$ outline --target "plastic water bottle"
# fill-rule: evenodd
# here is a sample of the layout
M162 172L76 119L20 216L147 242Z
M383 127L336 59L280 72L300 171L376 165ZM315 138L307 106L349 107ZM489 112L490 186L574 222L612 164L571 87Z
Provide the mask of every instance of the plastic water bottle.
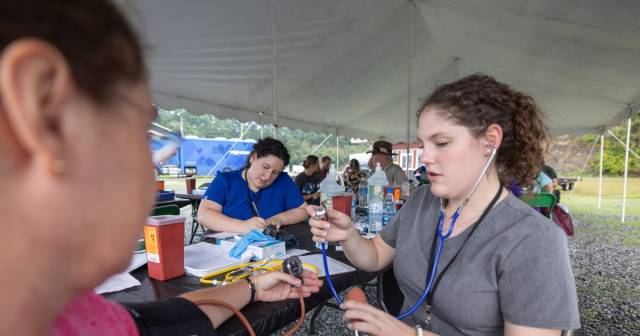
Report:
M356 196L352 189L349 186L348 192L351 196L351 218L353 221L356 217Z
M362 209L367 207L368 189L368 181L365 177L360 181L359 186L359 205Z
M319 187L320 195L320 200L321 204L328 208L332 208L332 200L333 196L338 195L345 191L341 184L335 182L342 179L337 172L334 164L331 164L330 169L327 175L324 180L320 184L320 189Z
M385 197L384 199L383 208L383 213L382 224L383 228L385 226L392 220L396 213L396 211L394 199L392 194L388 193Z
M370 209L371 205L371 200L373 195L383 195L383 190L384 186L388 185L388 181L384 172L381 167L379 161L376 165L375 172L368 180L368 197L367 202ZM384 202L383 201L382 196L380 196L380 203Z
M381 191L379 192L369 193L369 198L368 203L369 207L369 233L375 234L381 231L383 223L383 192Z

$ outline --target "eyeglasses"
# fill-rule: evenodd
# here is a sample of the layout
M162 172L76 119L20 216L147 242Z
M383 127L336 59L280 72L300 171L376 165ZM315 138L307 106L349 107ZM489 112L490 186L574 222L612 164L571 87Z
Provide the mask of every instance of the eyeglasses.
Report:
M172 157L180 147L182 141L182 137L176 133L159 125L152 123L150 129L148 130L152 160L154 165L161 165ZM115 91L118 98L127 104L133 109L142 113L149 114L156 120L159 109L156 105L144 106L126 94L120 91Z

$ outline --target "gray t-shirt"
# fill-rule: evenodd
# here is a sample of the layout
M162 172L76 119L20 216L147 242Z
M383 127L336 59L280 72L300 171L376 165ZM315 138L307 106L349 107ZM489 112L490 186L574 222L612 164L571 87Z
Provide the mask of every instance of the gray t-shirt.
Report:
M390 163L384 170L386 177L390 185L401 186L404 181L408 181L404 171L401 167L394 163Z
M580 325L574 277L570 266L566 236L560 228L520 200L510 194L488 213L444 275L434 295L430 330L441 335L503 335L505 320L517 325L541 328L566 329L577 329ZM439 199L432 195L428 185L417 189L391 222L380 233L382 240L396 250L393 266L398 283L405 296L402 312L406 311L417 302L425 287L431 249L439 215ZM467 229L461 233L445 241L439 263L438 274L446 266L460 248L471 230ZM404 321L411 325L419 324L424 325L426 315L424 305Z

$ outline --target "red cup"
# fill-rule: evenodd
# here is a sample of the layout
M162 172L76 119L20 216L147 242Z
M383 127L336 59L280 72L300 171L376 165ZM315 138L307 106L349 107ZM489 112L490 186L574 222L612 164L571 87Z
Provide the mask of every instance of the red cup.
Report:
M162 180L158 180L156 181L157 191L161 192L159 191L164 191L165 189L165 182Z
M196 189L196 179L194 178L187 178L185 179L186 183L186 190L187 194L192 194L194 189Z

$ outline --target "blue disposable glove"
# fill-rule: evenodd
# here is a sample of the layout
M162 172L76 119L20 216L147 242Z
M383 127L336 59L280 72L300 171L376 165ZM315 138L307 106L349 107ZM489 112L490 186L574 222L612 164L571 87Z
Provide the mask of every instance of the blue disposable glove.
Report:
M276 240L275 238L268 236L264 234L260 231L253 229L249 233L245 234L241 240L236 243L229 253L229 256L234 258L239 259L240 257L246 250L249 245L256 242L268 241L272 241Z

